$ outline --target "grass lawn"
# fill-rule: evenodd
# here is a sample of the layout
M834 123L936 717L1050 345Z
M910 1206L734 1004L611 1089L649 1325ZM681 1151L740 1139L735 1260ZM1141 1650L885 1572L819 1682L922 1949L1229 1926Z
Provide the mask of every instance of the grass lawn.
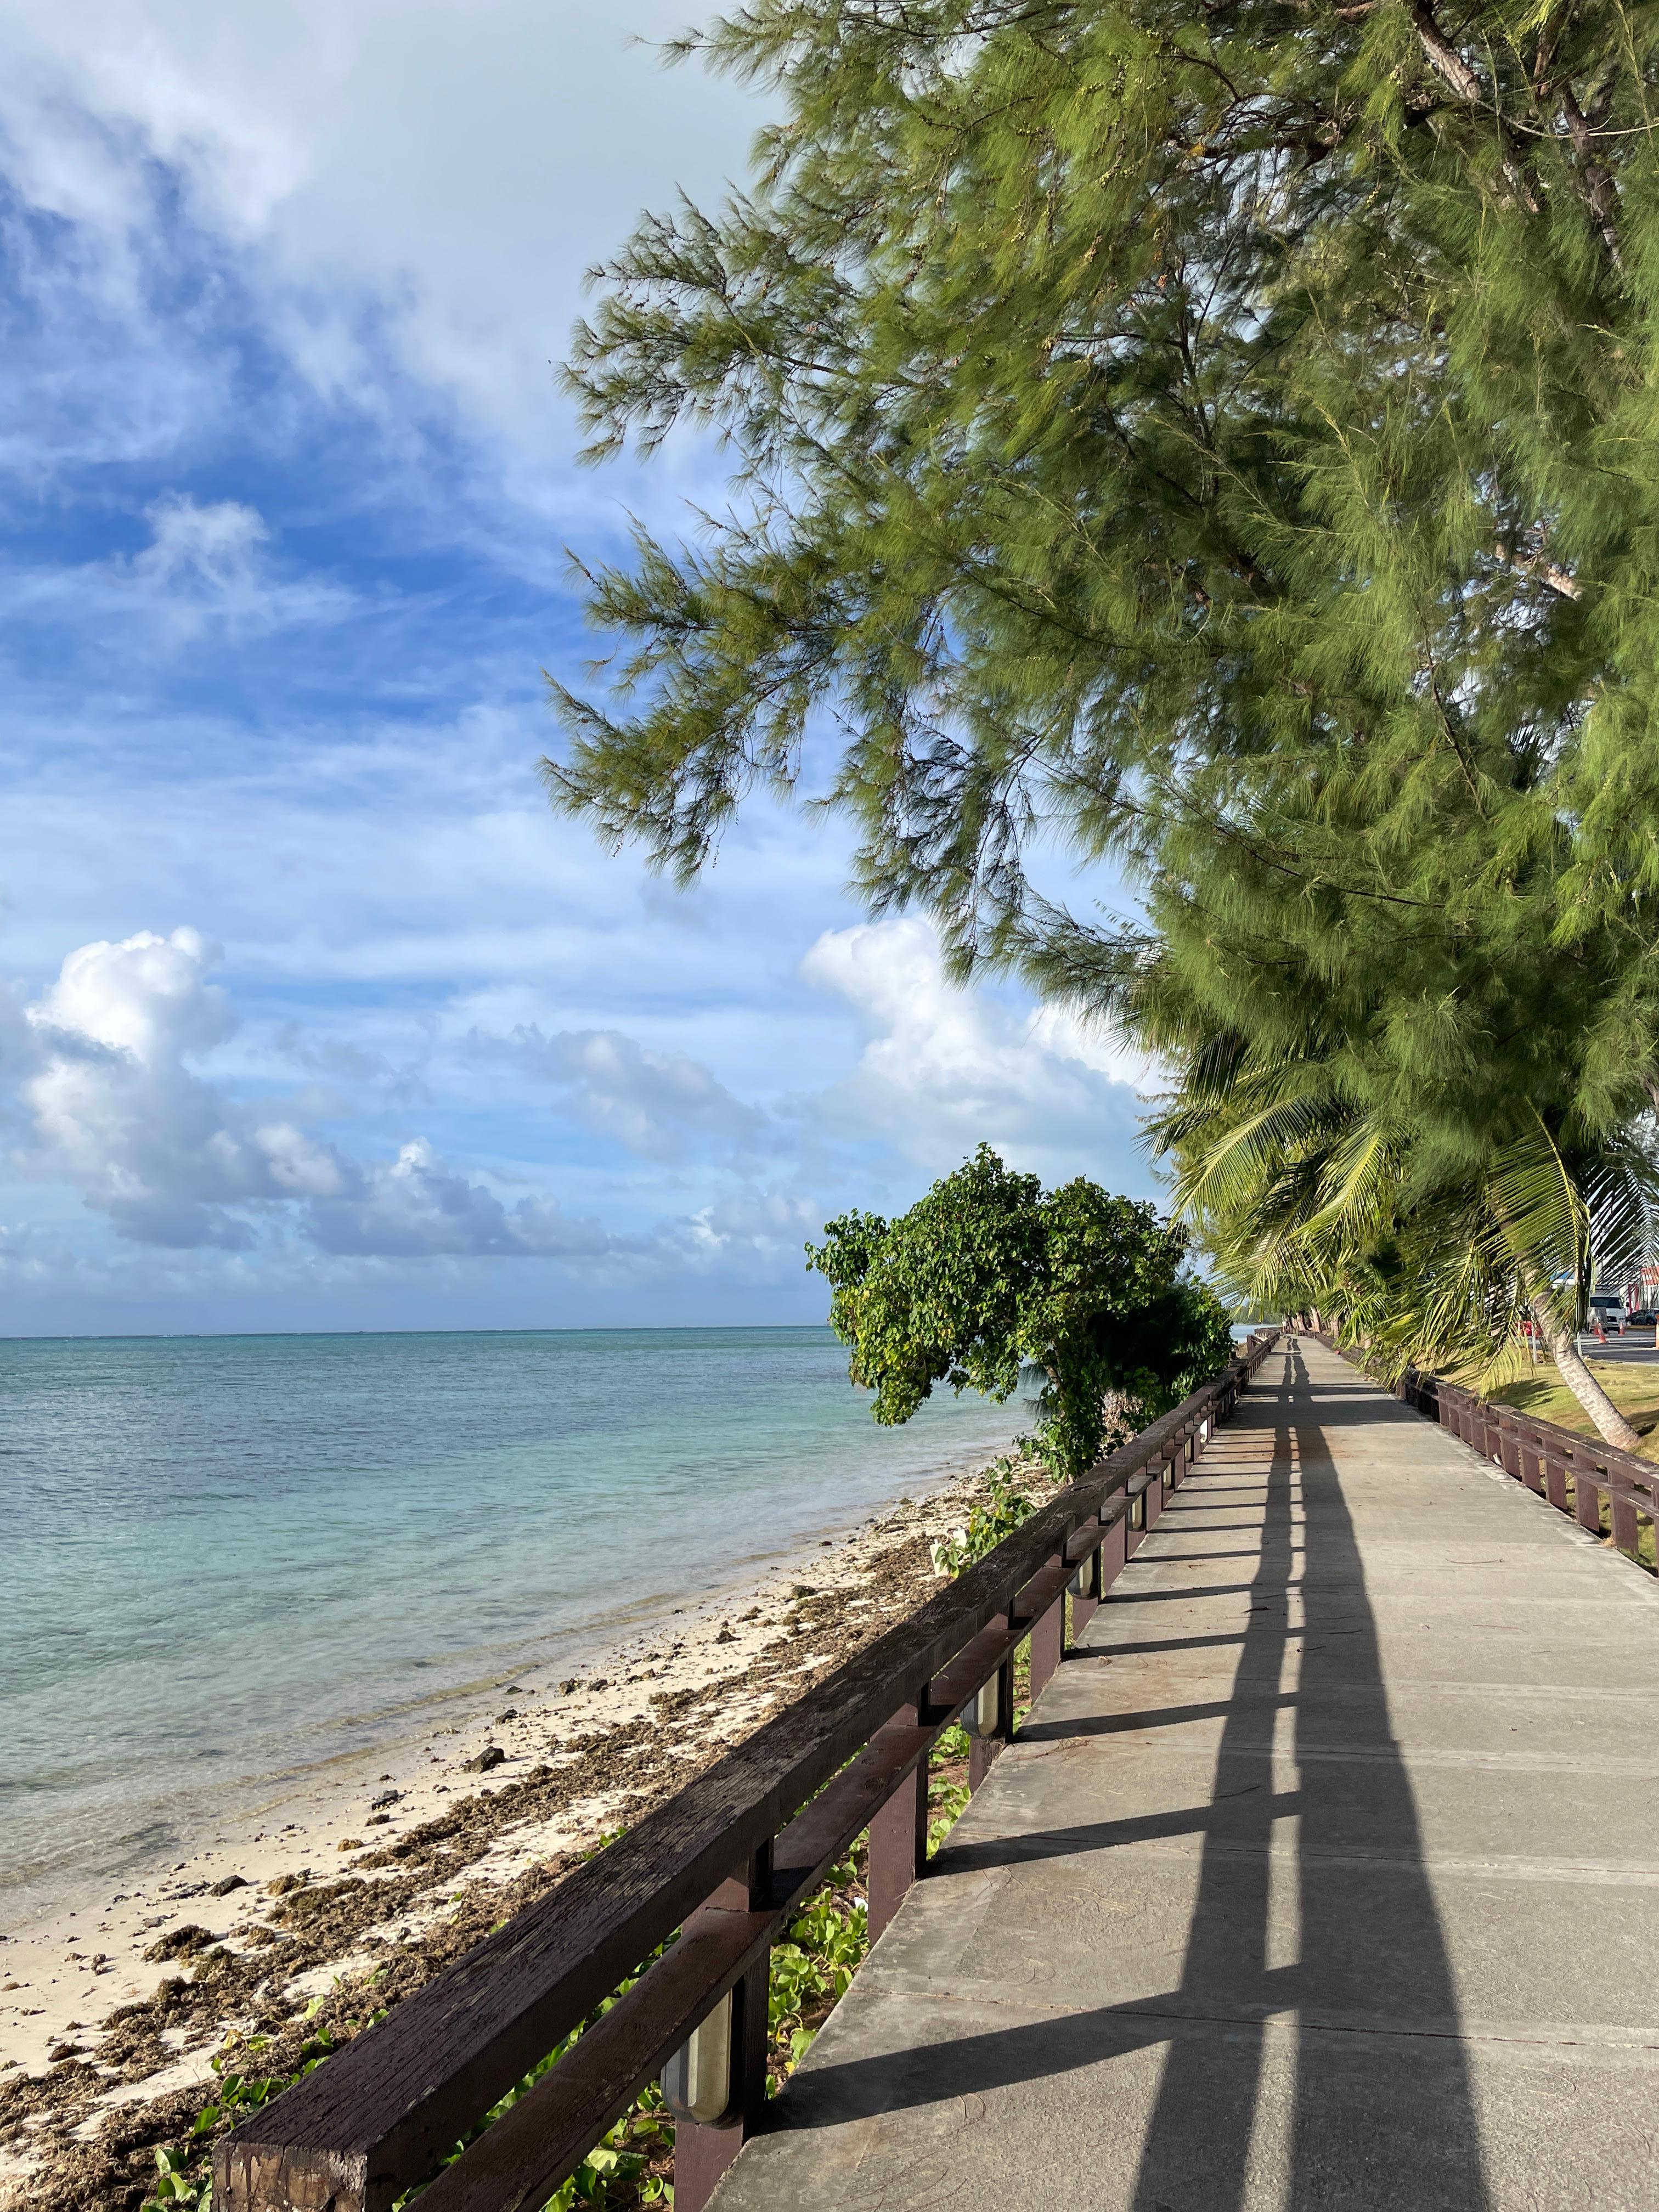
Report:
M1595 1427L1560 1377L1552 1361L1543 1360L1534 1371L1481 1392L1490 1401L1504 1403L1578 1434L1594 1437ZM1641 1455L1659 1462L1659 1367L1617 1364L1590 1360L1587 1364L1608 1395L1641 1433ZM1467 1388L1480 1390L1478 1375L1472 1370L1452 1376Z
M1562 1381L1553 1362L1542 1361L1536 1370L1480 1393L1491 1402L1502 1402L1579 1435L1596 1437L1595 1427ZM1659 1367L1619 1365L1591 1360L1587 1363L1604 1389L1639 1431L1641 1456L1659 1462ZM1659 1537L1653 1522L1644 1513L1638 1528L1637 1562L1652 1573L1659 1564L1655 1547ZM1471 1389L1480 1390L1478 1370L1466 1370L1451 1377ZM1611 1513L1604 1497L1600 1510L1604 1541L1611 1543ZM1576 1498L1576 1487L1569 1476L1567 1488L1570 1500Z

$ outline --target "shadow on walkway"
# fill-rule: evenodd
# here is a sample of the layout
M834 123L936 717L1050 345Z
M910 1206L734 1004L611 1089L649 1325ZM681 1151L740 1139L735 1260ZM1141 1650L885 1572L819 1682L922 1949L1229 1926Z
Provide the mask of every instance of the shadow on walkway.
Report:
M1422 2116L1415 2130L1385 2129L1389 2200L1403 2207L1457 2206L1480 2212L1489 2203L1447 1952L1425 1870L1409 1780L1394 1745L1376 1631L1353 1528L1322 1433L1331 1426L1402 1417L1393 1401L1324 1386L1316 1401L1299 1351L1291 1351L1269 1472L1255 1593L1283 1601L1300 1584L1304 1626L1297 1636L1286 1627L1282 1601L1251 1616L1242 1641L1239 1680L1283 1680L1293 1640L1302 1646L1293 1696L1237 1700L1224 1724L1216 1772L1218 1802L1243 1772L1269 1773L1278 1711L1294 1706L1297 1751L1328 1749L1334 1713L1322 1692L1339 1692L1340 1739L1368 1747L1363 1772L1329 1759L1309 1759L1294 1797L1266 1790L1234 1806L1224 1843L1208 1834L1178 1998L1182 2010L1212 2014L1218 1990L1235 2022L1248 2009L1294 2014L1295 2062L1291 2109L1269 2128L1261 2116L1267 2025L1232 2032L1226 2094L1218 2096L1212 2043L1200 2036L1176 2037L1144 2148L1133 2203L1137 2212L1163 2212L1193 2201L1194 2112L1206 2113L1203 2212L1233 2212L1245 2202L1250 2160L1261 2136L1278 2132L1277 2159L1288 2163L1286 2212L1329 2212L1344 2201L1342 2177L1384 2113L1366 2077L1395 2063L1380 2038L1355 2038L1354 2025L1379 2017L1414 2024L1411 2091ZM1268 1954L1274 1825L1295 1814L1299 1935L1291 1962L1275 1966ZM1356 1883L1352 1855L1368 1845L1388 1855L1387 1879ZM1301 1550L1292 1544L1299 1502Z
M1311 1386L1299 1352L1289 1353L1287 1388L1245 1402L1233 1433L1272 1446L1266 1470L1221 1466L1176 1493L1159 1528L1174 1537L1211 1526L1227 1492L1261 1540L1249 1583L1191 1586L1188 1601L1250 1593L1253 1606L1240 1632L1144 1638L1141 1612L1126 1643L1113 1634L1113 1601L1095 1617L1087 1647L1121 1655L1237 1651L1231 1695L1127 1713L1038 1720L1025 1740L1054 1741L1223 1718L1212 1787L1203 1802L946 1847L950 1863L966 1870L1201 1833L1195 1898L1179 1982L1142 2000L1060 2014L910 2051L819 2066L804 2081L789 2118L809 2129L1054 2077L1154 2046L1168 2051L1129 2200L1136 2212L1239 2212L1248 2202L1291 2212L1340 2212L1351 2204L1431 2212L1486 2212L1490 2204L1445 1944L1425 1866L1411 1786L1390 1726L1376 1627L1354 1530L1324 1437L1328 1428L1413 1418L1364 1386ZM1279 1754L1301 1758L1299 1784L1276 1788L1275 1735ZM1166 1591L1131 1589L1121 1595L1137 1607ZM1180 1551L1180 1559L1245 1557ZM1302 1626L1286 1618L1299 1598Z

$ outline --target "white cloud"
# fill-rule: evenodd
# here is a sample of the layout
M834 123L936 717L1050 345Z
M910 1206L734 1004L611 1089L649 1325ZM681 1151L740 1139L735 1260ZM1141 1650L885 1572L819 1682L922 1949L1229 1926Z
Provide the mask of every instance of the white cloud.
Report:
M908 917L824 933L810 949L801 968L806 980L840 996L856 1011L867 1038L855 1070L822 1096L819 1111L842 1131L880 1136L919 1165L936 1172L956 1164L981 1140L991 1142L1006 1158L1048 1174L1121 1174L1138 1101L1132 1081L1135 1063L1075 1020L1049 1010L1015 1010L981 993L957 989L945 975L933 930L923 919Z
M702 1063L682 1053L658 1051L614 1029L546 1033L532 1024L518 1026L507 1037L493 1037L476 1029L464 1040L464 1054L483 1065L507 1065L555 1090L563 1109L583 1126L642 1158L666 1161L684 1158L696 1138L712 1139L721 1152L769 1150L775 1139L766 1115L734 1097Z
M223 1041L235 1026L234 1015L222 988L207 981L207 972L222 958L221 949L192 928L180 927L166 938L144 931L119 944L90 943L66 957L57 981L29 1012L28 1018L39 1032L59 1031L152 1066L187 1051L201 1051Z
M76 643L84 641L89 626L121 627L120 667L129 685L143 661L170 657L180 642L200 639L211 625L233 648L284 629L340 623L375 611L378 604L323 574L282 574L265 552L271 533L256 508L233 500L201 504L176 492L153 502L145 511L151 540L132 556L116 553L97 562L20 568L4 578L0 612L31 626L56 619Z
M512 1327L531 1321L818 1317L822 1293L803 1271L801 1244L849 1201L893 1210L985 1138L1052 1182L1080 1170L1143 1188L1132 1139L1134 1102L1109 1044L1025 1008L945 984L931 932L907 921L823 933L805 963L809 981L849 1009L863 1036L832 1055L845 1073L826 1085L800 1061L781 1024L768 1073L780 1089L770 1109L751 1104L692 1054L609 1028L483 1030L465 995L449 1015L414 1012L400 1030L383 1006L368 1030L349 989L334 1032L273 1019L244 1027L218 980L219 947L188 927L80 945L26 1006L0 994L0 1115L14 1129L10 1189L0 1177L0 1293L23 1325L197 1326L448 1325L466 1317ZM620 1141L634 1158L621 1170L576 1130ZM544 1162L558 1158L556 1196Z
M112 563L113 610L121 611L121 586L135 584L147 605L161 612L175 637L198 637L211 621L222 621L234 640L299 625L339 622L362 610L355 594L323 576L312 574L289 580L273 573L263 553L271 534L257 509L234 500L198 504L186 495L173 494L152 504L145 513L152 529L152 542L128 563Z
M1071 1007L1047 1003L1032 1009L1025 1027L1031 1043L1046 1054L1079 1064L1114 1084L1127 1085L1139 1095L1154 1088L1159 1079L1152 1060L1105 1024L1088 1018Z
M526 1196L508 1209L492 1193L449 1168L424 1139L406 1142L393 1163L370 1170L349 1197L323 1197L307 1212L307 1231L321 1249L330 1254L420 1258L440 1255L572 1259L598 1257L611 1249L612 1241L596 1221L568 1219L555 1200Z
M642 205L665 204L681 181L707 197L740 170L758 112L750 94L693 72L664 72L648 46L684 27L683 0L271 0L263 9L226 9L204 0L63 0L52 9L8 0L0 4L0 112L14 176L33 204L109 240L102 283L107 294L142 292L131 234L152 162L174 172L190 217L263 273L273 328L322 391L372 404L380 367L351 293L371 298L406 372L456 397L472 420L532 450L567 454L570 417L554 397L548 358L562 352L586 264L618 245Z
M708 1205L675 1227L674 1237L691 1263L707 1265L741 1252L760 1256L787 1254L793 1259L800 1255L805 1238L822 1229L823 1206L800 1192L777 1188L733 1192Z
M160 1245L246 1247L253 1236L244 1210L250 1205L338 1192L350 1178L347 1163L284 1119L251 1116L186 1066L186 1060L225 1041L234 1024L223 993L206 978L220 951L194 930L181 927L165 938L146 931L118 943L94 942L69 955L53 987L27 1012L37 1063L21 1087L33 1134L22 1164L36 1176L71 1184L125 1236Z
M235 1024L226 995L208 977L221 951L192 928L83 945L64 960L58 979L27 1012L15 1055L25 1061L20 1096L32 1127L18 1164L34 1177L68 1184L129 1240L177 1249L252 1247L259 1220L282 1213L303 1237L327 1254L417 1258L438 1255L578 1258L602 1254L612 1243L595 1222L568 1219L553 1200L526 1196L508 1207L488 1188L450 1168L423 1138L405 1142L392 1162L361 1165L284 1115L238 1100L185 1063L227 1042Z
M103 575L64 571L58 580L59 592L77 593L84 608L89 584L112 613L160 612L174 637L196 638L216 620L236 640L300 624L338 622L359 608L355 594L318 575L288 580L274 573L263 553L271 534L256 508L231 500L201 504L176 492L155 502L146 510L152 541L129 562L118 559L106 565ZM136 588L139 606L128 604Z
M252 586L256 550L270 535L257 511L233 500L201 506L187 497L175 495L155 502L147 512L154 531L152 544L132 562L133 573L160 590L185 583L203 583L232 599L246 594Z

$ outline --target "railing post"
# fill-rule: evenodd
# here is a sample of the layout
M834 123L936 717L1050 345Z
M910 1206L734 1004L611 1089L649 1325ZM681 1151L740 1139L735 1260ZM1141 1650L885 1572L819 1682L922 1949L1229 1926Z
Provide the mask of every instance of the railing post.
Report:
M676 2212L701 2212L748 2135L754 2132L765 2111L767 2085L766 2061L769 2037L769 1953L763 1956L729 1993L729 2096L725 2113L706 2123L677 2112L673 2179ZM763 1910L771 1882L772 1849L769 1842L751 1856L745 1872L721 1884L702 1911Z
M1575 1517L1581 1527L1598 1536L1601 1533L1601 1486L1589 1472L1581 1466L1574 1467Z
M1633 1559L1639 1558L1639 1528L1637 1506L1632 1500L1609 1492L1613 1540L1615 1549Z
M1523 1427L1520 1431L1519 1455L1521 1480L1530 1491L1542 1496L1544 1489L1544 1448L1540 1433L1535 1426L1528 1430Z
M868 1833L868 1929L872 1942L891 1922L913 1882L925 1871L927 1844L927 1763L925 1758L871 1820ZM902 1707L892 1717L896 1725L915 1727L927 1704L928 1685L922 1685L916 1701Z
M1164 1463L1161 1456L1158 1460L1150 1462L1143 1472L1151 1476L1141 1493L1141 1529L1144 1536L1154 1528L1162 1510L1164 1491Z
M1126 1540L1127 1523L1127 1513L1120 1513L1104 1533L1098 1554L1098 1593L1103 1599L1127 1563L1127 1554Z
M1499 1411L1500 1450L1504 1467L1514 1480L1520 1481L1522 1474L1522 1442L1521 1417L1517 1411L1503 1407Z
M1030 1696L1034 1705L1058 1668L1063 1655L1066 1607L1065 1592L1032 1624L1030 1639Z
M1568 1509L1566 1489L1568 1469L1565 1454L1552 1437L1545 1441L1544 1474L1545 1492L1549 1503L1564 1514Z

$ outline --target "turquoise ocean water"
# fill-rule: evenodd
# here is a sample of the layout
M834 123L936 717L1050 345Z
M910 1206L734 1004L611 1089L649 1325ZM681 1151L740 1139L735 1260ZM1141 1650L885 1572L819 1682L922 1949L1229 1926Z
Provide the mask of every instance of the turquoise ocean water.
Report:
M432 1702L505 1678L534 1656L578 1656L626 1627L732 1582L946 1470L988 1455L1030 1420L1030 1408L942 1395L902 1430L878 1428L828 1329L796 1328L0 1340L0 1921L103 1873L165 1857L220 1809L252 1802L264 1783L425 1727Z

